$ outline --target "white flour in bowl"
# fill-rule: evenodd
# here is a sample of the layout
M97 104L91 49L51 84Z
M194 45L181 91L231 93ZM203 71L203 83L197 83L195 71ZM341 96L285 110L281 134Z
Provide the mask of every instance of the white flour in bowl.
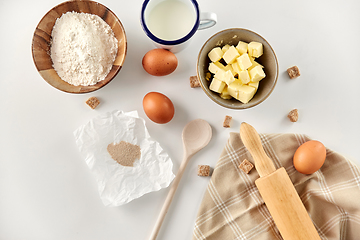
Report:
M114 62L117 52L118 46L118 42L114 35L113 31L107 23L97 15L85 13L67 12L57 19L52 31L52 42L50 50L51 58L53 62L53 67L61 79L75 86L86 86L93 85L100 81L104 80L107 75L110 71Z

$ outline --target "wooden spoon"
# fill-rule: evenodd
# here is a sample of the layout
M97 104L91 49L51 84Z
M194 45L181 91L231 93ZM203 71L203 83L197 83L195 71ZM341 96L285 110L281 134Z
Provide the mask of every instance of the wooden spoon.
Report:
M187 164L192 156L208 144L212 136L212 130L210 125L204 120L200 119L196 119L188 123L184 128L182 134L183 146L184 152L183 159L176 176L173 182L166 199L153 230L151 235L149 239L154 240L156 239L163 221L173 198Z

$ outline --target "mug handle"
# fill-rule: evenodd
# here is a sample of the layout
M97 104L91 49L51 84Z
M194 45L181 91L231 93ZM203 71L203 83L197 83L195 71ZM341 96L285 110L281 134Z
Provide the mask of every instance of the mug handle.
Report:
M209 12L201 12L200 15L200 23L198 29L200 30L209 28L215 25L217 21L217 15L215 13Z

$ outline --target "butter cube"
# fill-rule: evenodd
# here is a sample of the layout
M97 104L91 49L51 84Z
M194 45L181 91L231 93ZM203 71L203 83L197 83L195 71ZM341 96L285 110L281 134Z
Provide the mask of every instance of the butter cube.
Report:
M225 77L223 81L228 85L235 81L235 79L231 71L229 70L225 72Z
M260 66L257 66L255 67L249 71L250 75L250 78L252 82L258 82L266 76L263 70Z
M231 65L233 69L236 74L234 74L234 75L238 74L242 71L238 64L237 60L236 62L232 63Z
M246 85L241 85L238 91L238 97L237 99L243 103L247 103L252 99L256 92L256 89L250 86Z
M233 68L232 65L233 64L228 64L230 65L226 65L224 68L225 72L226 71L230 70L233 75L236 75L236 73Z
M220 95L221 98L226 99L227 99L227 100L232 98L233 97L229 94L228 89L228 88L226 85Z
M225 66L222 63L218 62L212 62L209 64L209 68L208 69L211 73L216 74L217 71L221 70L225 70Z
M259 67L264 68L262 65L257 62L256 62L254 57L250 57L249 55L250 60L252 64L252 66L248 68L249 71L256 66L261 66Z
M211 81L210 80L212 76L210 72L207 72L205 78L207 81Z
M241 86L243 85L241 81L237 79L235 79L235 81L229 85L228 86L227 90L230 95L235 98L238 99L238 94Z
M220 60L223 56L224 53L223 52L220 47L216 47L212 49L208 54L208 56L212 62L216 62Z
M234 62L240 55L236 48L234 46L230 46L228 50L223 54L223 58L227 64L230 64Z
M225 81L226 77L226 71L222 69L220 69L215 73L214 78L217 78L218 80Z
M252 66L251 60L250 59L247 53L242 54L239 58L238 56L237 61L239 65L239 66L242 70L246 70L250 67Z
M260 57L263 53L263 45L261 43L257 42L250 42L248 45L248 51L249 55L256 58Z
M239 80L244 84L246 84L250 82L250 79L249 72L246 70L242 71L241 71L238 76Z
M221 93L226 85L225 82L222 81L214 77L210 84L209 89L215 92L220 93Z
M236 47L236 48L240 54L241 55L245 53L247 53L248 49L248 43L240 41L239 41L237 46Z
M222 51L225 53L230 47L230 46L231 45L227 44L222 47Z
M259 85L259 82L250 82L246 85L253 87L257 90Z

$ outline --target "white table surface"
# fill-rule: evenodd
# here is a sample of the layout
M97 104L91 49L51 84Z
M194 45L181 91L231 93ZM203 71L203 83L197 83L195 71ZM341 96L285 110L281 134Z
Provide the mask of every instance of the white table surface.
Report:
M344 155L360 166L359 137L360 83L359 79L360 53L360 2L356 0L333 1L317 0L290 1L280 0L261 0L249 1L227 0L219 1L199 0L201 11L217 12L218 22L215 27L197 32L188 48L176 54L179 64L175 72L169 76L152 77L143 70L141 62L143 55L154 47L142 30L139 19L142 1L104 0L100 2L110 8L121 20L125 28L128 41L127 56L123 68L112 82L98 91L89 94L75 95L64 93L47 84L37 72L32 59L31 48L32 37L36 26L45 13L61 1L53 0L23 1L0 1L0 70L0 111L0 239L13 240L71 239L82 240L143 240L148 238L167 194L168 188L144 196L120 207L105 207L100 200L95 180L76 147L72 131L95 116L114 110L132 111L136 110L145 121L150 134L168 152L174 163L173 170L175 174L182 158L181 132L186 123L198 117L207 120L213 128L213 138L207 147L193 157L187 168L161 230L158 240L178 240L191 239L194 223L198 209L210 178L201 178L196 175L197 164L207 164L214 167L231 131L237 133L241 122L246 121L263 133L303 133L323 142L325 146ZM266 101L255 107L247 110L229 110L215 104L199 89L192 89L189 85L189 76L196 74L196 59L202 44L212 35L221 30L232 27L247 28L260 34L272 45L278 57L280 73L276 87L272 94ZM146 116L142 107L143 96L149 91L157 91L165 94L173 101L176 111L172 122L162 125L153 123ZM296 64L301 70L301 78L289 80L286 69ZM89 96L97 96L102 104L94 111L84 103ZM292 108L299 108L299 122L291 123L286 116ZM221 127L225 114L233 117L232 127L228 129Z

